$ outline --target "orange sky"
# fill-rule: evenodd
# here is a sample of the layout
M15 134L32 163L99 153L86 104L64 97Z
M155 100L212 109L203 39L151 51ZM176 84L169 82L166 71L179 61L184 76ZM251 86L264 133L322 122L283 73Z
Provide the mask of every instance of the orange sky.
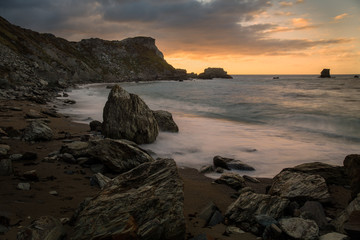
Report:
M176 68L183 68L190 72L201 72L208 67L222 67L231 74L319 74L323 68L330 68L332 74L360 74L360 0L354 0L189 0L142 0L130 1L108 0L40 0L36 1L20 0L1 0L0 5L0 15L16 25L42 32L49 32L69 40L78 41L85 38L97 37L109 40L121 40L128 37L141 36L155 37L157 46L164 54L166 60Z

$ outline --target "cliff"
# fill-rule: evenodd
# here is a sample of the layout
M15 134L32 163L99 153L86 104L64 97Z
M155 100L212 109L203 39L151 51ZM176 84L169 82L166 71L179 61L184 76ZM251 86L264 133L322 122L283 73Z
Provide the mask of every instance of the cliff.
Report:
M155 39L148 37L140 37L130 38L120 41L108 41L95 38L83 40L79 42L70 42L66 40L55 36L51 34L42 34L13 25L4 19L0 17L0 88L15 88L19 86L37 87L50 86L64 87L78 83L105 82L115 82L139 80L184 79L183 72L176 69L166 62L162 53L155 45Z

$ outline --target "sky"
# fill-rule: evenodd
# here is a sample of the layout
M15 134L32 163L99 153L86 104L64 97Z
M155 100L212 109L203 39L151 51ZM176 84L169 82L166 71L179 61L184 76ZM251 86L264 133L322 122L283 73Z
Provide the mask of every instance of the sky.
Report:
M332 74L360 74L360 0L165 0L0 0L0 15L14 24L40 32L46 32L73 41L94 37L110 40L121 40L129 37L148 36L156 39L156 45L164 54L167 61L175 67L185 69L189 72L201 73L206 67L222 67L230 74L319 74L323 68L330 68Z

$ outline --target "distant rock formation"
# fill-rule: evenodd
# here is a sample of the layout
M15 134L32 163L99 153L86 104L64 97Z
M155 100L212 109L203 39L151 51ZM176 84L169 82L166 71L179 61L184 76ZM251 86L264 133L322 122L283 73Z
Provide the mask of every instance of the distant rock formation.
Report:
M233 78L229 75L227 73L223 68L208 68L204 70L204 72L199 74L198 77L200 79L207 79L220 78L231 79Z
M86 39L79 42L70 42L66 40L55 36L51 34L42 34L13 25L0 16L0 78L1 88L13 89L24 88L38 89L59 87L63 88L77 83L134 81L139 80L143 81L158 80L186 79L186 70L178 70L166 62L162 53L155 45L155 39L148 37L140 37L130 38L120 41L108 41L96 38ZM24 92L26 89L19 89L18 92Z
M330 69L323 69L321 72L320 78L331 78L330 73Z

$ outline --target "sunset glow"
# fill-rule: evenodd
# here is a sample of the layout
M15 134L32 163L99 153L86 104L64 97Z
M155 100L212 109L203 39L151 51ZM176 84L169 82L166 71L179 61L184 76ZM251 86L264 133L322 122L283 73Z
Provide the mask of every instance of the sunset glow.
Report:
M359 0L318 0L314 1L306 0L256 0L252 1L238 0L202 0L178 0L174 1L146 0L131 1L101 0L60 1L48 0L31 1L25 0L8 0L0 2L0 15L16 25L42 32L49 32L69 40L78 41L85 38L97 37L109 40L121 40L128 37L141 36L155 37L157 46L164 54L167 61L175 67L198 73L207 67L222 67L231 74L318 74L322 68L331 68L332 74L358 74L360 70L360 4Z

